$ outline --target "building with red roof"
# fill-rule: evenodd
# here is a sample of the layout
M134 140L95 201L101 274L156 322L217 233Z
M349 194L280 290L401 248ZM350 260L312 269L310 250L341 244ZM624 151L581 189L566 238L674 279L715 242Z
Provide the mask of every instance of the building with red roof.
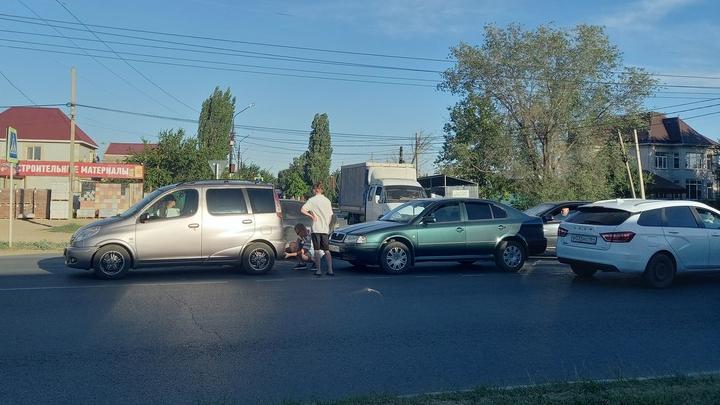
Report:
M146 149L144 148L153 148L157 146L156 144L144 143L118 143L114 142L109 144L103 156L103 161L109 163L120 163L125 162L127 158L135 154L140 153Z

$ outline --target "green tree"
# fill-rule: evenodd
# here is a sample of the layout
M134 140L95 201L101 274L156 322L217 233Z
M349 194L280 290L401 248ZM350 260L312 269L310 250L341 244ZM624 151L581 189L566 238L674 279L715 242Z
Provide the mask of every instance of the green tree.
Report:
M497 113L489 99L470 94L450 109L450 121L444 125L445 140L441 151L436 161L439 170L444 174L457 177L478 183L480 195L487 198L500 199L508 199L513 191L513 180L507 175L512 159L512 139L504 130L501 116Z
M581 25L567 31L541 25L535 30L525 31L518 25L511 25L504 29L490 25L485 28L484 43L477 47L462 43L451 49L457 64L445 72L440 88L467 99L477 97L488 99L502 118L503 133L511 138L512 150L508 176L514 180L517 193L528 202L568 198L611 197L616 187L609 187L605 171L598 169L608 164L623 165L621 160L610 160L606 146L618 117L630 117L642 113L642 101L653 92L656 82L643 69L624 67L619 49L609 41L602 27Z
M305 182L311 185L319 182L325 186L326 194L331 200L334 196L334 190L331 190L328 183L330 172L332 149L328 115L324 113L315 115L311 125L312 129L310 135L307 152L305 158Z
M145 147L142 152L130 156L127 161L131 163L143 164L145 172L144 189L148 191L169 184L186 181L198 180L207 178L205 171L207 164L199 158L199 151L196 137L186 137L183 129L167 130L161 132L158 137L157 147ZM142 140L147 145L151 142Z
M288 169L281 170L278 174L278 184L281 189L288 196L295 198L299 198L308 194L311 187L306 183L305 178L306 154L301 155L301 156L294 158Z
M232 95L229 88L223 92L217 86L211 95L203 102L198 124L198 141L200 153L203 160L220 160L227 159L230 149L230 136L233 116L235 108L235 99ZM205 175L211 176L209 165Z
M259 180L262 182L270 184L277 184L277 179L274 174L267 170L262 168L258 165L254 163L250 163L248 164L243 164L233 176L235 178L241 180L250 181L254 181Z

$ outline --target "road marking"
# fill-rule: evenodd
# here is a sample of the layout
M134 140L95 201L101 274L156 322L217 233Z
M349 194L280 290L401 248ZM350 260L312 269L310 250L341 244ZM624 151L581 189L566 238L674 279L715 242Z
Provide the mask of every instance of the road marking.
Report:
M70 289L97 288L127 287L138 286L164 286L187 285L199 285L222 284L227 284L227 281L208 281L206 282L184 282L162 283L134 283L112 284L79 285L73 286L57 286L35 287L0 288L0 292L20 291L43 290Z

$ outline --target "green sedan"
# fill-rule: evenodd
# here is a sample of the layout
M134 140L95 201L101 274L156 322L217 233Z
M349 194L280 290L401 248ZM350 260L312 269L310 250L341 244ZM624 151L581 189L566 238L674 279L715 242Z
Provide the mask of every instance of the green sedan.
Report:
M406 272L414 263L422 261L454 261L469 264L481 259L493 258L499 268L510 271L521 269L528 255L540 254L546 250L547 241L543 234L543 224L541 218L529 216L513 208L496 202L481 199L451 198L447 199L420 199L403 204L388 213L377 221L353 225L335 231L330 238L330 250L336 258L347 261L356 266L380 265L386 273L397 274Z

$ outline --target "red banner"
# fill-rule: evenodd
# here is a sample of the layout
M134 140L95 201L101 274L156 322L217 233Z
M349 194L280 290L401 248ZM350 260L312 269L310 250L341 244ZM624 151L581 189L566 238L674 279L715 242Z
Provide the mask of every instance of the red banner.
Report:
M143 165L112 163L93 163L79 162L75 164L75 175L79 178L100 178L123 179L144 179ZM16 176L50 176L67 177L69 174L69 162L61 161L41 161L21 160L16 166ZM5 177L9 176L9 167L3 159L0 169L0 176Z

